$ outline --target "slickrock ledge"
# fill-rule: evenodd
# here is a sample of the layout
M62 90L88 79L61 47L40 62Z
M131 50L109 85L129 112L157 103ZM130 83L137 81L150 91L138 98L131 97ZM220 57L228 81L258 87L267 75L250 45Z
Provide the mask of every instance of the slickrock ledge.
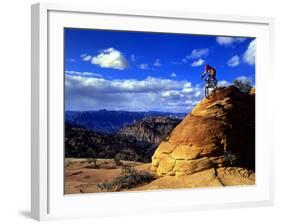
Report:
M159 145L152 157L152 170L156 171L158 176L178 176L189 175L194 173L212 168L219 168L235 166L251 170L255 170L255 92L248 93L244 93L234 86L217 89L215 95L208 99L204 99L195 106L191 113L186 116Z

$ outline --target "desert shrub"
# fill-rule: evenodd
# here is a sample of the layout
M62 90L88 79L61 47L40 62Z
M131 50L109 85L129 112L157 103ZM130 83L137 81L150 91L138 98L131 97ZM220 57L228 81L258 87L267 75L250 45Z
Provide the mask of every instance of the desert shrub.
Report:
M98 187L103 191L120 191L124 189L130 189L143 184L148 183L155 179L155 177L149 173L144 171L138 171L132 167L128 166L123 166L121 175L115 179L110 183L104 183L98 184Z
M121 166L124 164L121 162L120 155L121 154L116 154L116 155L113 160L114 160L115 165L117 166Z
M85 167L87 168L96 169L100 167L97 165L97 159L95 158L89 158L88 157L87 162L89 165Z
M92 158L87 158L86 161L81 161L83 162L87 162L89 165L92 161Z
M237 164L238 160L238 156L233 153L234 152L229 151L225 151L224 156L224 165L227 166L235 166Z
M121 175L125 175L130 173L134 173L132 172L136 171L133 167L127 164L126 164L122 166Z
M136 187L136 186L151 182L153 179L154 181L154 176L147 172L143 171L138 171L136 170L132 167L126 167L126 168L122 170L122 172L121 176L116 178L113 182L112 184L114 189L114 191L119 191L125 189L130 189Z
M100 183L96 186L102 191L110 191L112 189L112 185L109 183Z
M240 91L245 93L249 93L252 87L250 81L251 80L245 79L236 79L233 81L233 85L237 87Z

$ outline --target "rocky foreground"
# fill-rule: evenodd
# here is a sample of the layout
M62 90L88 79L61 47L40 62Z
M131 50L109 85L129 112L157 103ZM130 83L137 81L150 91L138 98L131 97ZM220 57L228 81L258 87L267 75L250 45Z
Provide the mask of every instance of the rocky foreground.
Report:
M232 86L225 88L221 88L217 90L215 95L209 99L203 99L166 138L160 144L156 150L152 158L152 170L156 172L158 176L184 176L197 173L199 180L201 175L196 172L201 172L202 178L206 179L206 171L203 176L202 171L210 170L208 175L220 173L227 173L231 172L247 178L251 176L247 182L249 184L254 184L253 171L255 168L255 95L253 91L250 94L241 92L238 88Z
M93 164L88 162L88 159L66 159L64 194L92 193L107 192L112 192L117 190L113 189L105 189L101 188L102 183L104 185L112 183L122 176L122 167L123 166L131 166L139 172L145 172L155 177L149 182L145 182L137 186L125 188L117 191L139 191L148 190L173 189L207 187L213 187L251 185L255 183L255 172L243 168L235 167L230 167L212 168L204 170L191 174L179 176L165 176L159 177L155 172L151 170L151 163L143 163L128 161L122 161L123 165L117 167L113 160L103 159L98 159L96 162L98 167L93 166Z

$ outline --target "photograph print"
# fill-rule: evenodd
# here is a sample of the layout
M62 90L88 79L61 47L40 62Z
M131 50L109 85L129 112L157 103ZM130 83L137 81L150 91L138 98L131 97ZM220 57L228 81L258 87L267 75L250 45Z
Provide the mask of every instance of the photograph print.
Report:
M144 32L69 28L64 28L64 194L75 194L176 189L183 189L255 185L255 57L256 37L195 35L191 34Z

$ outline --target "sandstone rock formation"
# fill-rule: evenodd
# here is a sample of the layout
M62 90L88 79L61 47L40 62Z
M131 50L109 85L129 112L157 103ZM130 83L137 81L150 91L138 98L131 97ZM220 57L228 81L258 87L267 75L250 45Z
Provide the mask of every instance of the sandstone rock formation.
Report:
M157 176L178 176L189 175L197 172L214 168L216 172L224 170L226 167L239 167L251 170L255 170L255 94L252 90L251 94L243 93L236 87L232 86L217 89L215 95L207 99L203 99L184 119L180 124L176 126L170 134L160 144L152 157L152 169L157 172Z
M146 185L137 188L134 190L148 190L171 189L187 188L210 187L216 187L242 185L251 185L255 184L255 173L244 168L233 167L221 168L212 168L200 171L192 174L179 176L179 177L172 176L168 176L168 175L158 178L150 183Z

